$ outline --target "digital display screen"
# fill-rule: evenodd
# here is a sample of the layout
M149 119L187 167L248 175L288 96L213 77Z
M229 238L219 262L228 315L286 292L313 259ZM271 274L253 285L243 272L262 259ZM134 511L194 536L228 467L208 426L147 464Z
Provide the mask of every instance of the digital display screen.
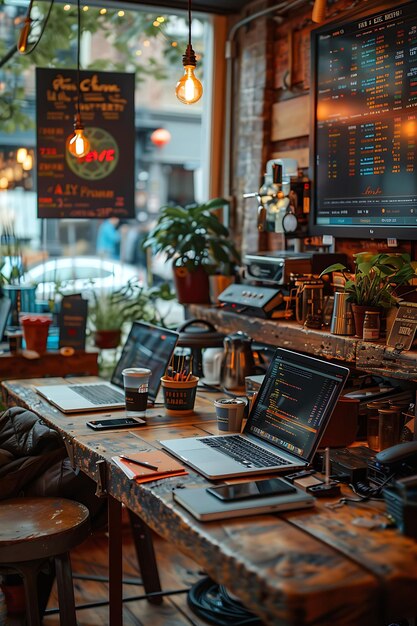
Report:
M309 459L311 453L317 445L343 387L347 370L316 359L297 354L286 356L284 350L281 354L277 353L270 365L250 416L250 422L245 430L302 458Z
M381 12L337 26L328 26L312 33L315 106L314 133L314 202L315 226L327 228L329 234L332 228L337 237L337 228L364 228L386 229L388 238L393 228L403 230L405 238L412 238L409 229L417 226L417 6L416 2Z

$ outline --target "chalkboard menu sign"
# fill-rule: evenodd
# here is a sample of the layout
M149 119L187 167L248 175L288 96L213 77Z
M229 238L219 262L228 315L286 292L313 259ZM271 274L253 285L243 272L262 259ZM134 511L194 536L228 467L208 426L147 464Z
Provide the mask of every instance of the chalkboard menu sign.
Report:
M80 71L80 110L86 136L90 143L90 150L86 156L77 159L67 151L67 141L72 136L77 97L77 70L37 68L36 75L37 119L37 162L38 218L104 218L116 216L122 218L134 217L134 157L135 153L134 100L134 74L127 73Z

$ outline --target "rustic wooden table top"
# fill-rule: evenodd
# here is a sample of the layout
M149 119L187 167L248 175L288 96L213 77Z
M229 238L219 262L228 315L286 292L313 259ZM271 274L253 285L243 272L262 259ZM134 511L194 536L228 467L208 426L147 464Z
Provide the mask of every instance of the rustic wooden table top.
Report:
M24 406L38 414L47 423L61 432L77 465L94 479L98 480L97 461L104 459L108 465L107 488L109 493L143 518L150 527L195 560L211 577L234 593L267 624L278 626L330 625L347 626L383 626L398 617L417 615L417 542L402 536L394 529L369 529L368 520L382 519L383 505L378 503L352 504L330 510L324 501L318 501L315 509L203 523L199 522L173 501L172 491L183 487L210 484L191 468L188 475L139 485L129 479L111 460L111 456L159 447L159 439L218 433L212 403L215 395L198 393L195 415L178 418L166 417L162 405L147 411L147 425L129 431L93 432L85 424L91 414L64 415L35 393L32 385L61 383L63 379L4 381L3 392L7 404ZM113 411L112 416L123 415L123 411ZM94 413L98 418L104 413Z

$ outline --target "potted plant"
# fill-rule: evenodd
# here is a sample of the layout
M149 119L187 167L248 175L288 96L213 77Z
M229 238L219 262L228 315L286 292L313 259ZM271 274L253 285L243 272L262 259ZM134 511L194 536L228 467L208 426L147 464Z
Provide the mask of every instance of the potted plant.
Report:
M227 203L223 198L216 198L204 203L185 206L166 206L162 207L157 223L147 236L144 242L144 248L150 247L156 253L161 252L165 254L167 259L173 261L174 278L179 302L184 304L189 303L209 303L209 274L215 274L217 270L225 270L231 272L233 267L240 262L239 254L230 238L229 229L223 225L217 216L213 211L222 207Z
M123 325L128 322L139 320L154 324L164 325L163 316L159 313L156 303L157 299L169 300L174 298L174 294L170 290L169 286L165 284L152 288L147 288L136 280L130 280L124 287L109 293L98 293L93 290L88 314L91 330L94 336L95 345L100 348L116 348L120 342Z
M330 266L323 271L320 276L333 272L341 272L345 279L344 291L349 293L348 300L351 304L355 322L356 335L362 337L364 315L366 310L377 311L383 311L396 304L398 300L397 288L408 283L416 274L417 262L411 262L409 254L394 254L382 253L374 254L363 252L354 255L354 262L355 266L353 274L349 273L347 268L342 264L338 263Z

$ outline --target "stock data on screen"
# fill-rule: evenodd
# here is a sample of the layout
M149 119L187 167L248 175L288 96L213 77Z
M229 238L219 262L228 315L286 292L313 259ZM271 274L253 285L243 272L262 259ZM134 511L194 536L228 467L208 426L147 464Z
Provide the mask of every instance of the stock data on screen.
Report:
M417 226L417 11L416 2L327 30L317 35L316 68L315 152L316 204L316 220L319 225Z

